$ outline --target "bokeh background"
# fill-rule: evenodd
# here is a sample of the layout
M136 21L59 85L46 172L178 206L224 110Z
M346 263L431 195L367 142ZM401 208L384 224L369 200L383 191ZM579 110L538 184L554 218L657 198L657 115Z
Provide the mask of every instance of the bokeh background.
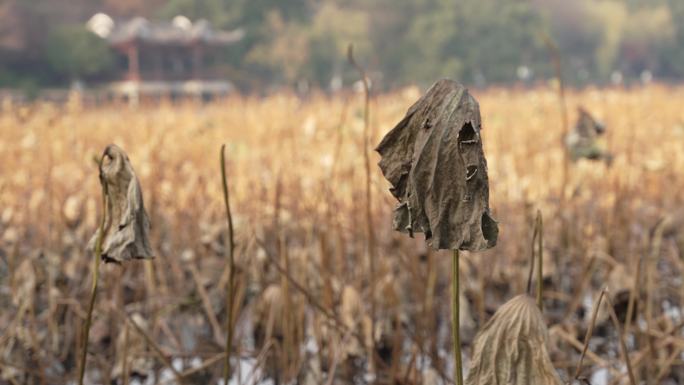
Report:
M371 2L360 0L233 0L4 0L0 7L0 86L34 91L43 87L67 87L76 80L92 83L117 79L121 74L117 53L107 50L103 41L88 34L86 24L93 15L103 12L118 24L139 17L154 21L171 21L179 15L194 23L203 19L219 30L245 32L239 41L214 53L211 67L242 90L261 93L284 87L339 89L340 83L355 78L346 61L346 46L352 42L371 70L377 89L390 89L409 84L429 85L438 77L450 76L468 84L480 86L503 83L536 83L554 74L542 37L544 33L553 37L564 54L566 81L578 85L681 79L684 73L684 5L679 0L536 0L522 1L488 0L376 0Z
M452 366L450 252L429 250L421 236L412 239L390 228L395 202L378 167L374 147L434 81L446 76L464 83L481 105L483 144L489 167L490 205L501 230L497 247L483 253L461 253L461 327L463 355L467 370L475 335L503 303L526 290L536 214L543 215L544 313L552 362L564 382L587 384L573 379L598 294L606 287L622 327L612 325L604 306L598 317L580 373L593 385L630 384L618 341L623 337L638 384L684 384L684 230L684 87L684 2L677 0L413 0L202 0L5 0L0 3L0 384L75 384L92 275L93 253L86 247L102 216L96 159L110 142L125 149L140 181L150 222L155 260L103 265L88 348L86 384L223 384L228 240L219 161L219 146L226 144L228 182L235 227L236 252L235 331L230 384L451 384ZM573 160L565 143L580 115L580 106L607 130L591 143L610 157ZM371 85L368 126L361 76L346 56L350 44Z

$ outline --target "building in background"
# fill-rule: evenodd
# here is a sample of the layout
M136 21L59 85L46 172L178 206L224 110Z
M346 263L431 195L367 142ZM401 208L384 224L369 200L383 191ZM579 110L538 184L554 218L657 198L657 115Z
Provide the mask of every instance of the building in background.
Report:
M87 22L88 29L107 41L108 45L117 53L120 80L112 83L108 88L113 94L126 97L135 101L142 96L185 96L210 97L224 95L231 91L232 85L225 75L211 65L211 60L242 39L244 35L243 30L225 31L213 28L208 21L202 19L194 22L183 16L177 16L170 22L152 21L139 17L124 21L116 22L106 14L98 13Z

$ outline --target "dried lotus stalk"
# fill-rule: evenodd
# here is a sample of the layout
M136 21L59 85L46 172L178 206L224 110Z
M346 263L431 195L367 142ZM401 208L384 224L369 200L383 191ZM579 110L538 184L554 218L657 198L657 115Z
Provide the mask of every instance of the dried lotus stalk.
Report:
M128 157L122 149L115 145L111 144L104 150L100 173L101 182L106 193L106 207L101 257L106 262L114 262L119 263L133 259L148 259L153 257L148 237L150 225L148 217L144 207L141 187ZM99 228L90 241L88 247L93 251L100 232Z

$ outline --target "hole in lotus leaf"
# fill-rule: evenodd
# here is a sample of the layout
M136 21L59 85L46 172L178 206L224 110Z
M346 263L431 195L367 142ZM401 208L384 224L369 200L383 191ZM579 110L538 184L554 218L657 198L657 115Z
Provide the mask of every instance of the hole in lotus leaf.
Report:
M488 242L491 246L495 245L498 235L498 229L497 222L493 219L491 217L488 212L484 211L482 215L481 220L481 228L483 236Z
M458 140L460 144L474 144L478 142L476 133L474 128L470 122L467 122L461 129L458 136Z
M466 180L470 180L474 177L478 170L478 167L474 165L469 165L471 166L467 166L466 175Z

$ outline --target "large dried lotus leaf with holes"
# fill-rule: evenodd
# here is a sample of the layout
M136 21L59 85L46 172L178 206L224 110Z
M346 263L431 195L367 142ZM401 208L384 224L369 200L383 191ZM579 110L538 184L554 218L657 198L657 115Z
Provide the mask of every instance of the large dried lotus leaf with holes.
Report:
M107 209L105 215L104 236L102 246L101 258L107 262L115 262L119 263L133 259L148 259L153 257L148 237L150 225L148 217L144 207L141 187L128 157L122 149L113 144L106 147L104 152L101 172L102 176L102 181L107 187ZM99 232L99 228L89 242L89 248L94 251Z
M551 362L547 349L548 331L543 318L533 299L526 295L520 295L504 304L485 325L475 338L470 368L465 385L562 385L561 381Z
M451 80L444 79L435 83L408 111L405 117L384 137L377 149L381 156L379 165L384 175L392 185L390 191L400 201L394 212L393 225L396 230L407 232L412 236L414 232L423 232L429 245L436 249L455 249L478 251L495 246L498 234L497 222L490 216L488 200L489 194L487 167L480 135L481 123L478 103L463 86Z

